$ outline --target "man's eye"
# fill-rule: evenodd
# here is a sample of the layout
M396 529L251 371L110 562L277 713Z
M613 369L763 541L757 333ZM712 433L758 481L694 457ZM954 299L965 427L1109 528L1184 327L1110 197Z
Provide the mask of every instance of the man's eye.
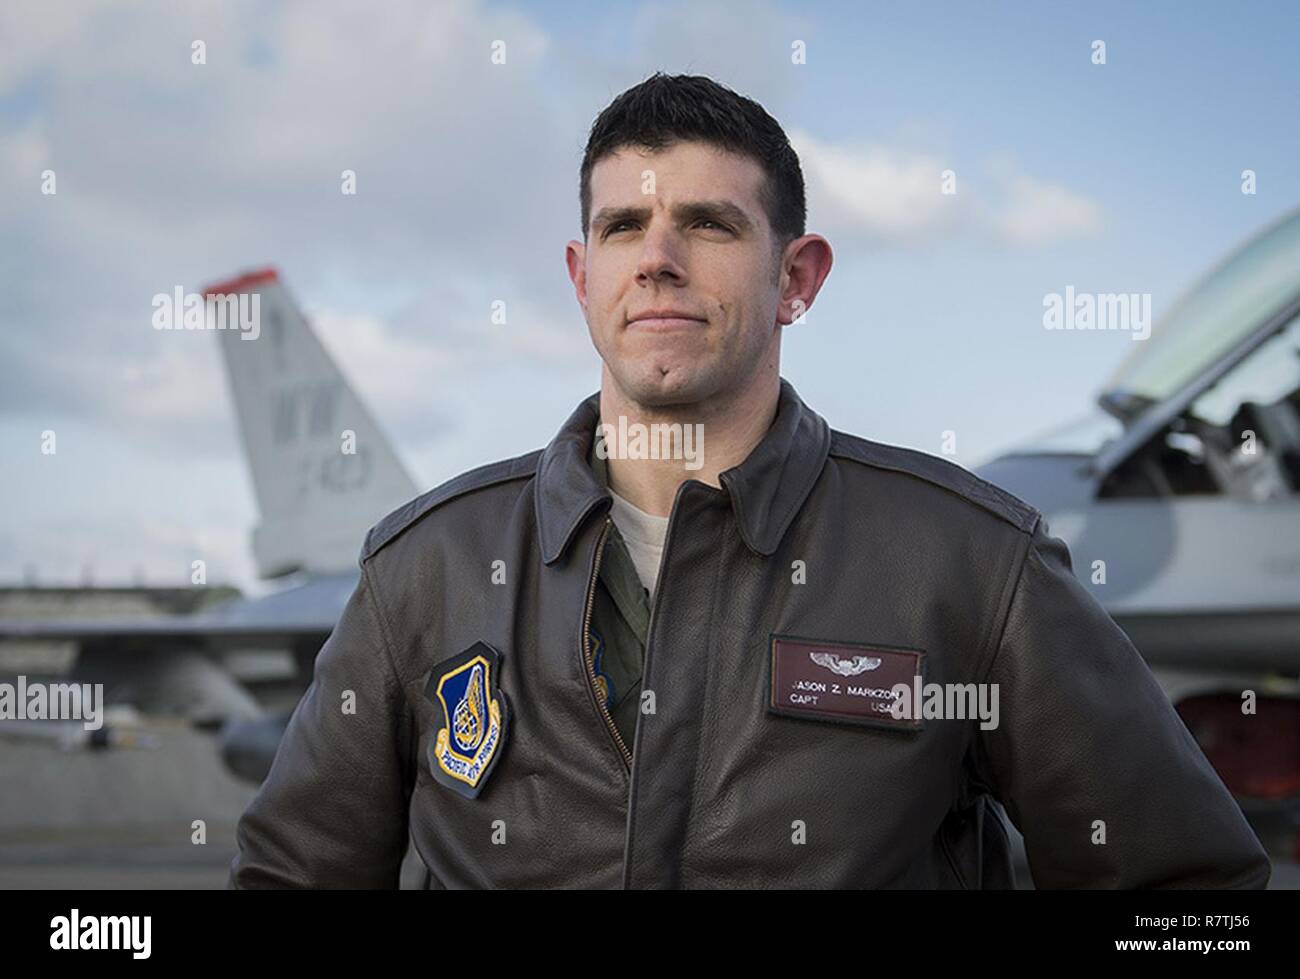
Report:
M636 226L637 221L629 219L610 224L605 231L605 237L618 232L626 227ZM712 225L712 228L705 228L709 230L715 229L729 232L730 228L724 224L714 219L698 219L694 224L695 227Z

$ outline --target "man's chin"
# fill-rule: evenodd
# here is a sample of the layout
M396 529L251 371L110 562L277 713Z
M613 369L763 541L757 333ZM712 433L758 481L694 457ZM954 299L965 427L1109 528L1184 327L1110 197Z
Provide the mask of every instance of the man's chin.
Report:
M620 385L631 400L646 407L670 407L699 402L710 395L708 382L698 371L685 365L679 366L660 365L652 369L636 372L634 376L623 381Z

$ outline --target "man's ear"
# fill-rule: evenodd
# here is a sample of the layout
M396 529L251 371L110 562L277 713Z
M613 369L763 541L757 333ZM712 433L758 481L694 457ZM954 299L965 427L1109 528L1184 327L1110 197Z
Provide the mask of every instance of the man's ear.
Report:
M574 288L577 299L585 314L587 307L587 302L585 276L585 259L586 247L585 243L576 240L572 240L567 244L565 258L569 276Z
M832 267L833 255L829 242L823 237L815 234L808 234L790 242L786 247L783 259L784 267L781 273L782 288L778 304L778 324L789 325L800 319L811 307Z

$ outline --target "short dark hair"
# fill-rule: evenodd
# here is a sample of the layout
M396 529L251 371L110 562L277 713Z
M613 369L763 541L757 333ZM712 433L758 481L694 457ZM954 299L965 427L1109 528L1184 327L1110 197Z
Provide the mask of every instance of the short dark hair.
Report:
M598 115L591 128L580 172L580 197L583 238L585 242L591 218L591 173L596 163L627 145L657 152L678 141L697 140L750 157L762 167L766 177L760 189L760 199L774 234L777 252L790 241L805 234L806 220L805 186L799 160L780 124L759 104L706 77L694 75L670 75L658 72L618 96Z

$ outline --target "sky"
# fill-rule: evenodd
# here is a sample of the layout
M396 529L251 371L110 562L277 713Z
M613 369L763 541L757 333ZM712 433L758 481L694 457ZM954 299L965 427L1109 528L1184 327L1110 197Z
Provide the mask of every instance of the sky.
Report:
M1044 295L1065 290L1150 294L1155 318L1229 249L1300 204L1298 7L1295 3L834 3L386 2L272 2L9 2L0 14L0 583L186 584L195 551L208 555L210 579L257 590L247 536L258 517L213 336L153 331L151 297L273 264L423 488L472 467L544 446L579 401L599 387L599 363L564 268L564 243L579 236L578 170L590 122L615 95L656 71L702 73L762 103L789 133L808 182L809 228L831 241L835 266L806 320L785 330L781 372L835 429L938 454L955 434L954 462L970 467L1084 414L1135 342L1127 332L1048 332L1042 324ZM339 194L342 170L357 172L357 194ZM508 324L491 323L492 303L507 303ZM44 431L57 432L58 453L41 453ZM939 192L944 170L954 172L956 194ZM1255 194L1241 193L1245 169L1256 173ZM45 171L55 172L57 194L41 193ZM194 41L204 42L206 63L192 63ZM504 42L505 63L492 63L493 42Z

